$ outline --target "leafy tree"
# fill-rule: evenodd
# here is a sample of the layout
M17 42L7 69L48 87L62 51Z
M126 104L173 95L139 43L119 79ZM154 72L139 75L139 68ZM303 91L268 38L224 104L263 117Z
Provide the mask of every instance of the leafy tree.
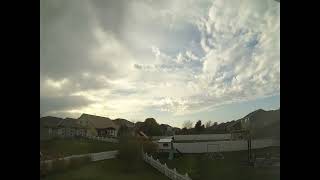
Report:
M182 128L181 133L183 135L187 135L188 133L188 129L186 128Z
M137 137L130 135L124 135L120 137L119 141L118 158L123 161L125 161L125 165L123 170L126 172L135 172L135 171L140 168L144 168L141 166L143 164L142 157L142 152L145 152L149 154L155 154L155 152L157 152L158 145L149 140L147 140L141 137Z
M202 125L201 120L198 120L196 124L195 125L195 130L196 132L200 132L204 130L204 125Z
M127 135L131 132L129 132L129 128L125 125L121 125L118 131L118 135L119 137L122 136Z
M146 135L151 136L160 136L161 134L161 130L160 126L156 121L154 118L147 118L139 129L139 130L144 132Z

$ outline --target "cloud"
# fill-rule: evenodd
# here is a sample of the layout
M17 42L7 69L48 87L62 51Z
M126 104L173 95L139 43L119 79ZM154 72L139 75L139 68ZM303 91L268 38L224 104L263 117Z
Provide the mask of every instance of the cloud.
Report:
M83 107L87 106L92 103L92 102L84 97L78 96L58 96L56 97L40 97L40 110L41 114L45 114L49 113L49 115L51 111L59 111L63 110L66 111Z
M40 91L42 112L64 115L69 114L78 114L82 112L104 115L111 117L138 118L160 112L168 113L170 118L209 110L227 104L255 99L280 94L280 4L274 1L257 1L253 0L235 1L210 0L206 1L189 0L159 1L146 0L142 1L87 1L83 0L75 1L46 1L41 1L41 50Z

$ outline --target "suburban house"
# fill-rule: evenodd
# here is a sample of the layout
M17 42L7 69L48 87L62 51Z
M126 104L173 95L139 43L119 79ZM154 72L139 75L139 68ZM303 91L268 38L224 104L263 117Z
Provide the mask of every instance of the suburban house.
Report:
M106 117L97 116L93 115L86 114L82 114L78 119L79 120L79 124L88 128L88 134L93 136L106 137L116 137L117 135L118 130L120 126L115 123L110 119Z
M81 136L85 136L86 134L87 128L86 130L85 126L80 125L79 121L80 120L71 118L67 118L61 121L60 122L58 126L58 131L60 136L69 137Z
M125 126L129 128L133 128L135 126L134 123L129 121L125 119L117 118L118 119L114 119L113 122L119 126Z
M44 117L40 118L40 139L49 139L55 137L70 137L81 136L85 136L87 131L86 127L79 124L79 120L71 118L62 119L57 117L47 116L48 117Z
M117 134L121 136L122 133L128 133L132 135L134 135L134 130L135 124L125 119L117 118L118 119L114 119L113 121L119 128L118 132ZM123 128L121 131L121 127ZM125 129L125 131L122 130Z
M45 117L40 118L40 139L42 140L49 139L53 137L58 136L59 123L64 119L61 118L49 116L47 116Z

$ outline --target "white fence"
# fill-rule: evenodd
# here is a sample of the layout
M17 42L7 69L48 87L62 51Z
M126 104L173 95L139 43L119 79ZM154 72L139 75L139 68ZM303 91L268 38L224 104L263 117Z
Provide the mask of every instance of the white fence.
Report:
M248 146L247 141L245 140L237 140L235 141L226 141L206 142L185 143L173 143L174 147L183 153L198 153L215 152L219 151L222 152L231 151L235 151L246 150ZM275 146L279 146L280 142L276 140L266 139L262 139L260 140L252 140L251 147L252 145L252 149L256 149Z
M231 134L198 134L194 135L175 135L173 136L175 140L178 141L193 141L206 140L210 141L223 140L230 140L232 138ZM164 139L171 138L172 136L153 136L152 138L153 140Z
M108 151L96 153L83 154L79 155L75 155L69 156L62 158L56 159L59 160L67 160L67 161L73 158L89 157L91 161L96 161L108 159L112 159L115 158L118 153L118 151L116 150L114 151ZM56 160L46 160L41 162L46 163L52 164L51 163Z
M91 136L81 136L88 139L89 139L101 141L107 142L118 143L118 139L105 137Z
M175 135L174 138L175 141L180 141L199 140L229 140L231 139L231 134L200 134L198 135Z
M166 162L163 166L159 160L160 159L154 160L152 156L148 156L146 152L144 155L143 153L143 158L145 162L146 162L155 168L166 176L173 180L191 180L187 173L184 175L179 174L174 167L174 169L171 169L167 167Z

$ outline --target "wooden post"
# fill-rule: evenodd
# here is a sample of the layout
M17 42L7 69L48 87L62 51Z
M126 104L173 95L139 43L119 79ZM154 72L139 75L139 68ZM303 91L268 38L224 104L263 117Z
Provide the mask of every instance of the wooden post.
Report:
M168 168L165 162L164 167L164 174L167 175L167 170Z
M177 175L176 177L177 170L176 172L176 168L173 169L174 173L173 178L176 179Z
M185 177L187 180L190 179L188 175L188 172L187 174L186 172Z

